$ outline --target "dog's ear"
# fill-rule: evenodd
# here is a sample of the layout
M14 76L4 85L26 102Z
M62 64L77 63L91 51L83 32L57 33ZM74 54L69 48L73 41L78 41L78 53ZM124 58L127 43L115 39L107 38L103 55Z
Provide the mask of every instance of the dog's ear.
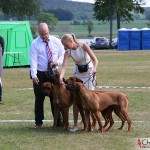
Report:
M76 77L76 81L79 82L83 83L83 81L81 79L77 78Z
M65 83L68 84L68 80L70 79L65 79Z
M67 79L66 81L64 77L63 80L63 81L66 85L67 83Z

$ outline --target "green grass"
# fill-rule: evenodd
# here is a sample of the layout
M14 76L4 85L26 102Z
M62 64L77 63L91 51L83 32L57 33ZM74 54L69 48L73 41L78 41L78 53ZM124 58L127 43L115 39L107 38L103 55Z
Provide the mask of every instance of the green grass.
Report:
M137 138L149 138L150 125L149 127L150 120L149 116L150 112L150 105L149 100L150 94L149 89L129 89L126 88L122 89L107 89L113 91L119 91L124 93L128 95L129 99L129 115L132 121L133 129L131 133L127 133L127 122L122 132L116 129L122 124L119 122L116 122L110 132L105 132L102 134L97 130L93 132L89 133L83 133L82 131L75 133L71 133L63 130L59 128L55 129L52 128L52 122L44 122L43 129L39 130L33 130L34 122L15 123L0 123L0 149L3 150L49 150L92 150L90 149L97 150L121 150L119 149L128 150L134 150L138 149L137 144ZM105 50L98 51L94 50L95 53L99 61L99 64L97 72L97 85L122 86L149 86L149 78L150 72L149 65L150 55L150 51L127 51ZM32 88L32 83L29 77L29 68L5 68L4 73L2 78L3 84L3 100L6 105L0 105L0 120L34 120L34 97L33 90L21 90L24 88ZM51 114L50 107L50 103L48 97L45 100L45 120L53 119ZM65 77L66 78L72 75L72 68L69 67L73 66L73 62L70 58L69 66L67 70ZM69 114L70 120L73 120L72 108L71 106ZM114 120L119 121L119 120L113 113ZM80 124L79 127L81 129L84 127ZM73 124L71 121L70 125L72 128ZM133 122L135 121L145 121L143 122Z
M57 25L53 28L56 29L50 33L55 34L62 36L60 35L62 35L66 33L73 33L78 37L87 37L88 33L87 27L83 25L75 25L71 25L71 21L59 21ZM92 36L104 36L109 37L110 31L110 26L109 22L105 23L100 22L96 21L93 20L94 27L91 33ZM122 23L121 21L121 28L125 28L129 29L136 28L141 29L145 27L147 27L148 20L134 20L133 22L125 23L126 22ZM116 20L114 20L113 23L113 37L116 37L117 35L117 27ZM80 24L82 24L83 21L80 21Z

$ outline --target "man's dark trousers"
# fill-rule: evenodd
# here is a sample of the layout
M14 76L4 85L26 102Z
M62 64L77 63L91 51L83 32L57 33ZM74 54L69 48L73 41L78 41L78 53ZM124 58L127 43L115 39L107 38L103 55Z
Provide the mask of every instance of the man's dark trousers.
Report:
M35 96L35 121L36 125L41 125L43 124L44 116L44 103L45 97L44 93L43 93L40 85L45 82L49 82L48 75L47 77L47 72L45 72L37 71L37 76L40 82L39 85L33 83L34 92ZM50 96L51 110L54 118L54 109L53 98L54 97ZM58 118L57 122L57 126L60 126L61 124L61 115L60 112Z

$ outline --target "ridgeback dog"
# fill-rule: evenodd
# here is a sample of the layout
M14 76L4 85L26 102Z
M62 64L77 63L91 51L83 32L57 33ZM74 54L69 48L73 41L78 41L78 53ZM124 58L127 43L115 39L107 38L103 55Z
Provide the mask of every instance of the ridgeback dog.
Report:
M86 127L85 131L88 131L88 125L90 118L90 112L94 114L98 122L99 126L99 131L103 133L103 128L102 123L100 118L99 113L100 112L106 108L112 105L116 105L114 106L118 107L118 115L123 116L122 118L126 121L127 121L128 125L128 130L130 133L131 129L131 121L128 115L128 99L126 95L122 93L116 92L111 92L107 91L102 93L103 92L92 91L86 88L84 84L80 82L75 82L77 83L74 83L73 87L78 93L82 101L83 109L84 107L86 117L85 121ZM121 130L123 127L122 125Z
M114 111L117 116L121 119L122 123L121 127L119 128L117 128L121 130L123 126L125 121L122 115L121 117L120 114L118 107L117 109L117 106L113 105L110 106L101 111L101 113L105 121L105 123L103 127L104 130L109 123L110 123L109 127L104 131L109 131L112 127L114 123L114 121L112 117L112 112ZM67 85L68 85L68 89L70 89L71 91L71 88L75 82L79 82L83 83L83 81L78 78L74 76L69 77L66 81ZM82 101L76 90L72 90L73 92L76 97L75 101L78 107L80 107L80 109L84 109L82 107ZM91 113L91 117L93 122L92 123L92 127L95 128L96 128L96 120L97 122L96 118L93 113ZM98 90L94 90L94 92L97 91L95 92L99 92L102 93L107 91ZM84 116L82 115L81 115L83 119L81 120L84 120ZM79 112L74 112L77 113Z
M67 89L65 84L61 84L59 81L59 73L57 70L54 74L50 75L49 76L50 83L49 84L47 83L45 83L45 88L47 92L49 89L50 84L51 82L53 85L53 96L54 102L53 100L54 106L54 122L53 126L56 127L59 110L60 111L62 112L63 120L63 128L64 130L68 130L69 124L69 108L73 103L73 94L68 90Z
M74 104L72 104L78 107L78 109L78 110L76 110L74 110L74 116L76 116L77 116L78 112L79 109L79 111L81 116L84 127L84 131L86 127L85 120L85 113L83 108L82 101L79 95L76 91L75 89L74 91L72 87L73 83L78 82L84 83L83 82L83 81L76 77L68 77L70 78L65 81L67 85L67 89L73 93L74 100ZM94 115L94 114L91 113L91 117L93 122L92 123L92 127L95 128L96 128L96 119ZM88 131L91 131L91 124L89 119ZM76 117L75 117L74 118L74 123L78 121Z
M53 95L54 93L53 84L49 82L45 82L41 84L41 86L43 93L47 96Z

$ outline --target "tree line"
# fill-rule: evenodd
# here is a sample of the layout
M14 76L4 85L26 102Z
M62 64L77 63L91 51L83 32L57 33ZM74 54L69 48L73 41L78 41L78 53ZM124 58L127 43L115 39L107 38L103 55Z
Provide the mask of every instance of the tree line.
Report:
M0 10L10 19L13 17L17 17L17 20L23 20L28 19L29 21L32 17L32 19L36 19L39 22L47 22L53 28L58 22L58 20L72 20L74 19L74 15L69 9L65 9L66 5L65 4L69 3L70 8L72 9L76 6L72 5L80 2L70 2L66 0L48 0L52 3L51 7L55 6L54 9L48 9L50 8L42 5L45 5L45 0L0 0ZM145 2L142 0L95 0L95 2L93 5L93 10L91 13L96 20L106 22L104 21L110 22L110 41L111 41L113 22L111 21L115 18L116 18L117 24L117 29L121 28L120 24L121 20L127 21L129 22L134 20L134 14L140 14L144 13L144 9L142 6ZM87 22L86 23L87 29L90 35L93 29L93 24L91 20L87 18L86 17ZM149 19L149 14L147 10L147 15ZM58 1L60 4L60 6L58 6Z
M41 4L39 0L0 0L0 8L1 10L4 14L9 20L13 18L11 17L17 17L17 20L22 20L26 19L27 16L29 20L30 18L30 17L38 14L40 9L40 4Z
M110 9L110 8L116 11L116 12L120 11L121 12L122 11L121 15L122 15L120 19L122 19L122 16L127 13L128 15L130 11L130 14L134 14L132 18L140 19L141 17L142 16L137 14L134 8L133 3L136 4L136 8L138 9L138 7L137 6L141 3L136 3L140 0L96 0L94 4L95 5L93 5L89 3L83 3L70 1L64 0L48 0L50 1L42 0L0 0L0 9L3 13L5 16L5 20L12 19L18 19L16 20L35 19L41 13L49 13L53 14L56 19L57 17L57 20L92 20L93 18L93 12L98 11L102 13L104 19L108 20L107 19L106 14L107 16ZM143 8L145 9L145 11L144 15L146 19L149 19L150 13L150 9ZM118 19L118 15L115 13L113 13L113 19ZM99 3L101 4L98 6L98 10L95 6ZM110 3L111 7L109 8ZM125 8L127 9L125 11L124 7Z

